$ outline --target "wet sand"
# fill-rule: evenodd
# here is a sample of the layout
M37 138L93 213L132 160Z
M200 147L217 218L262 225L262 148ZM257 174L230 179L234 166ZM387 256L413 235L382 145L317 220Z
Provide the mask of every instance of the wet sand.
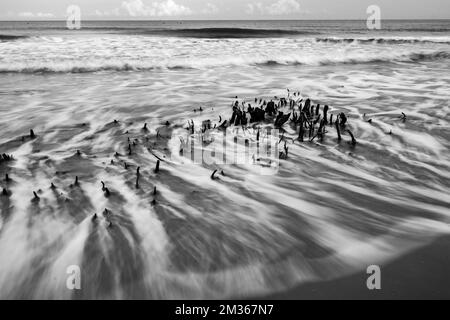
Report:
M363 270L353 275L331 281L304 284L283 292L261 297L265 299L285 300L307 299L328 299L339 300L362 299L366 300L397 299L401 300L406 299L450 299L450 236L444 236L437 239L430 244L405 255L381 267L381 290L367 290L366 281L369 275Z
M289 97L277 99L279 114L254 123L261 127L283 126L282 136L260 135L251 127L243 129L244 112L226 106L218 112L212 108L194 112L186 128L186 117L180 119L130 118L115 120L60 124L56 127L33 131L0 144L6 152L0 167L0 176L10 175L4 182L6 193L0 200L2 220L0 250L2 261L14 261L14 265L1 265L1 297L26 299L214 299L251 296L283 291L297 284L316 282L269 297L277 299L364 298L367 294L365 272L347 277L372 264L382 265L382 283L396 284L389 292L419 292L426 297L444 297L445 292L429 293L407 287L413 281L398 278L399 273L421 278L426 266L416 269L418 264L399 261L406 266L390 271L395 262L384 269L384 262L398 258L449 232L445 194L436 190L424 193L426 182L422 181L413 192L394 198L393 191L408 190L412 187L386 172L366 174L364 168L373 168L368 160L380 153L371 136L408 139L410 135L399 135L400 128L413 125L394 114L370 116L377 120L369 126L365 115L356 114L349 118L337 108L330 108L330 122L324 125L328 108L306 104L285 103ZM271 175L261 175L261 159L221 165L205 161L195 162L183 152L198 146L189 139L196 139L210 149L224 143L229 146L245 139L279 147L279 151L261 158L279 164ZM83 270L82 291L74 293L65 289L66 267L77 264ZM437 267L448 265L440 260L448 246L431 250L436 254L423 259ZM437 281L426 280L423 284L429 291L439 287L447 277L444 272L431 272ZM388 134L374 124L384 120L396 126L396 135ZM220 113L228 120L231 112L230 133L221 137ZM296 118L300 110L307 113L304 123L310 122L309 136L301 122L298 131ZM245 150L228 147L222 152L230 158L246 155ZM375 158L387 170L392 170L390 158ZM201 129L206 120L214 129L206 133ZM375 183L380 193L368 192ZM438 158L443 147L436 142ZM366 177L360 183L349 177ZM397 152L412 150L401 146ZM387 298L382 291L376 297ZM357 143L350 131L356 132Z

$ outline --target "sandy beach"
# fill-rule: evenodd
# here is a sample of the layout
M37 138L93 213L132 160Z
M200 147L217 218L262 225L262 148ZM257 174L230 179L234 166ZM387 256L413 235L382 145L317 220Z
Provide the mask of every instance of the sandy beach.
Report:
M450 256L446 253L450 248L450 237L446 236L434 241L430 244L398 258L382 266L382 290L368 290L366 282L369 275L363 270L355 274L338 280L316 283L305 284L284 292L258 298L280 300L295 300L299 299L310 300L322 299L331 300L433 300L446 300L450 298L449 280L448 271L450 267Z

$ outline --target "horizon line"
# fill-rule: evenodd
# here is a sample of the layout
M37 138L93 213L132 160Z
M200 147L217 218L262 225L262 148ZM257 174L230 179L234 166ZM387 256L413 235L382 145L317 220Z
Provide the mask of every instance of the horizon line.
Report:
M176 21L184 22L197 21L263 21L261 22L270 21L367 21L363 18L347 18L325 19L310 19L305 19L83 19L80 21L103 22L111 22L120 21L127 22L131 21L142 22L160 22L167 21L171 22ZM441 21L450 20L450 18L391 18L387 19L382 19L382 21ZM6 20L0 19L0 22L64 22L68 19L56 18L58 19L48 19L30 20L22 19Z

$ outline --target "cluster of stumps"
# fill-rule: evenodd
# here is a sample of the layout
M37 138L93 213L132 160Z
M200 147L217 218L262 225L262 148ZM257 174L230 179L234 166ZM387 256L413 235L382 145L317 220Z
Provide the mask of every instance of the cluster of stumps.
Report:
M237 99L232 104L232 114L230 119L222 121L220 116L218 125L214 125L214 129L223 130L232 126L253 127L258 129L256 140L259 141L259 130L258 124L267 124L271 125L282 132L280 143L284 140L284 151L279 152L279 159L287 159L289 149L286 144L286 138L284 134L283 126L287 124L294 128L298 134L296 140L303 142L306 140L312 143L316 138L322 142L327 131L326 126L335 126L338 141L342 141L341 132L346 131L352 139L348 143L353 146L357 143L355 138L351 131L347 128L348 117L342 112L336 115L332 114L328 115L329 107L327 104L321 108L320 104L313 105L310 99L303 100L300 96L299 92L290 93L289 89L287 97L275 98L267 102L262 99L255 98L255 102L258 106L254 107L249 103L241 102L241 105ZM0 163L14 161L13 155L3 154L0 157ZM129 137L127 141L128 147L127 152L130 156L132 152L132 146L135 146L136 141L131 141ZM101 181L103 194L108 198L111 194L105 183ZM202 133L207 129L211 129L211 121L208 120L203 122ZM138 166L136 172L136 180L135 187L139 189L140 169ZM161 159L154 154L157 159L156 166L154 171L158 174ZM28 137L22 137L22 141L28 138L35 139L36 135L31 129ZM194 122L192 120L187 129L194 135ZM3 187L2 196L10 196L11 192ZM39 198L38 193L33 192L34 197L31 201L39 202ZM211 179L217 179L217 169L211 174ZM11 180L7 173L4 178L7 185ZM75 181L70 187L79 185L78 177L75 177ZM141 131L148 132L147 124L146 123ZM106 218L110 214L106 208L104 214ZM124 162L125 169L129 169L127 163ZM51 188L56 190L56 186L52 183ZM77 150L76 155L81 156L81 152ZM97 218L96 214L92 218L94 222ZM156 187L154 187L153 194L156 195ZM165 126L169 127L170 123L166 122ZM114 120L114 124L118 124L118 120ZM224 171L220 171L220 175L224 175ZM152 206L157 202L153 199ZM288 109L288 114L282 111ZM120 156L116 151L115 157ZM196 111L203 112L201 108ZM111 164L114 164L114 160L111 160ZM156 138L160 135L157 133Z
M283 132L280 142L284 139L284 132L282 128L286 124L290 124L298 133L297 141L303 142L307 140L312 143L316 138L322 142L326 133L327 133L326 126L334 126L336 130L338 142L342 140L341 132L347 132L351 138L350 145L355 146L357 142L353 134L347 127L348 117L342 112L335 115L331 113L328 117L329 107L327 104L322 109L320 104L313 105L310 99L303 100L298 92L291 93L288 89L288 96L280 98L274 97L277 102L270 100L268 102L262 99L255 98L254 102L260 106L254 107L249 103L235 101L232 105L232 115L230 120L220 121L219 129L225 129L231 126L255 126L259 123L272 123L275 128ZM280 158L286 159L288 154L288 150L285 140L284 152L280 152ZM289 109L289 113L285 113L280 109ZM258 141L259 135L256 136Z
M8 162L15 160L14 159L13 155L5 154L0 155L0 164ZM5 188L3 188L2 191L2 196L10 196L10 191ZM7 185L11 180L8 174L6 172L4 180Z

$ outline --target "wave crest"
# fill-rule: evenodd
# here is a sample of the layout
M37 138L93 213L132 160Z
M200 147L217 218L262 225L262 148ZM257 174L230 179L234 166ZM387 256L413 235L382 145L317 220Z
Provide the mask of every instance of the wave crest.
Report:
M0 42L12 41L24 38L26 38L26 36L12 35L6 35L0 34Z
M410 44L429 43L433 43L450 44L450 37L429 37L415 38L411 37L397 38L392 38L388 37L382 38L336 38L330 37L328 38L316 38L314 41L324 43L343 43L350 44L348 43L367 44Z
M280 37L300 35L307 35L312 33L307 31L280 29L263 29L241 28L186 28L182 29L165 29L143 30L137 33L151 35L169 36L180 37L205 38L212 38L216 39L227 38L257 38Z
M402 54L392 54L384 56L368 55L363 54L351 56L325 57L320 57L317 59L308 61L305 59L300 59L295 61L283 60L278 61L274 60L269 60L259 64L270 66L277 65L326 65L349 64L379 63L402 62L415 62L435 60L448 59L450 58L450 52L442 51L438 51L440 52L424 53L426 52Z
M211 59L205 59L195 58L189 60L177 61L168 60L164 61L152 61L130 60L124 61L119 59L115 60L79 60L63 61L47 63L40 62L30 63L0 63L0 73L87 73L107 71L147 71L157 69L197 69L226 66L248 66L255 65L262 66L293 65L309 65L313 66L328 65L351 64L382 63L411 62L430 61L446 59L450 59L450 52L446 51L437 51L433 52L411 52L407 53L393 52L389 52L384 54L376 53L367 54L362 52L357 53L334 55L292 55L272 57L268 56L226 57L218 57Z

